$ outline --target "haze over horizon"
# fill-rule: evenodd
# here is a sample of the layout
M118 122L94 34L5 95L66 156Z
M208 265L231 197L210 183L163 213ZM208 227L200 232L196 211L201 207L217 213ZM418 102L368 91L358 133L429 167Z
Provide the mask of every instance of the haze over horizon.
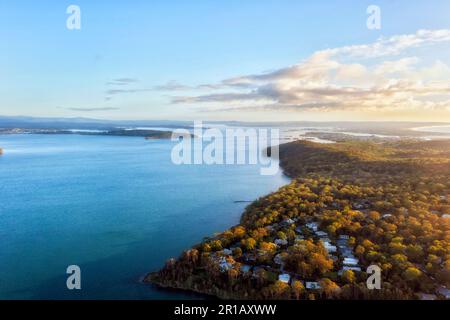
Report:
M81 30L66 29L67 7L72 3L65 1L58 4L48 0L39 2L20 0L7 5L0 3L0 34L5 41L0 46L0 115L67 118L76 117L111 120L142 120L267 121L381 121L450 122L450 3L446 1L376 1L381 10L381 30L369 30L366 26L367 8L373 1L348 1L304 3L288 1L205 1L201 3L186 3L177 0L165 1L100 4L85 0L75 1L81 10Z

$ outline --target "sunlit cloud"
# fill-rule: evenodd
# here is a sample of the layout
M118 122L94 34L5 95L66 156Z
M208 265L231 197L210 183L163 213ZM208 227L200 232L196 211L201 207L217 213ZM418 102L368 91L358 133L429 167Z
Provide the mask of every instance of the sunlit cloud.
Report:
M370 44L348 46L317 51L300 63L267 73L244 75L226 79L218 83L204 84L196 88L204 91L196 95L174 96L171 101L175 104L200 104L205 106L205 110L228 111L271 111L278 110L298 112L298 111L375 110L450 110L450 67L440 60L433 61L427 65L420 57L413 53L414 49L450 42L450 30L419 30L415 34L394 36L387 38L381 38Z

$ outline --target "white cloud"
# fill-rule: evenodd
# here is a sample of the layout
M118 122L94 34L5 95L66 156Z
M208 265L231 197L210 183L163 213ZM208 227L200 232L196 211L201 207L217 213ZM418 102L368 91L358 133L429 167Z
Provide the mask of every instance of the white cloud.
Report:
M421 58L414 56L403 56L410 49L446 42L450 42L450 30L419 30L415 34L394 36L387 38L381 38L370 44L349 46L318 51L300 63L267 73L241 76L223 80L221 83L201 85L202 89L212 90L212 93L193 96L175 97L173 103L200 103L225 109L238 106L241 110L360 110L398 109L409 110L419 109L434 110L448 110L450 105L450 69L443 61L436 61L431 65L418 67L419 63L424 64Z
M400 59L396 60L390 61L385 61L376 67L375 71L375 74L380 75L385 75L392 74L400 72L410 71L413 67L415 65L419 62L419 58L415 57L409 57Z

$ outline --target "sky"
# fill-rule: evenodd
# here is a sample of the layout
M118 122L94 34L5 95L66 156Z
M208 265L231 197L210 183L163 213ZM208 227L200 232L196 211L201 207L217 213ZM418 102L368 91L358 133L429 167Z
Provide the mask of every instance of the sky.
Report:
M200 1L78 0L65 1L43 0L0 1L0 115L21 115L47 117L81 117L111 119L135 119L289 121L295 120L324 121L450 121L450 2L446 0L414 1L339 0L334 1L268 0L204 0ZM67 9L71 4L80 7L80 29L67 29ZM375 4L380 10L381 29L369 29L367 8Z

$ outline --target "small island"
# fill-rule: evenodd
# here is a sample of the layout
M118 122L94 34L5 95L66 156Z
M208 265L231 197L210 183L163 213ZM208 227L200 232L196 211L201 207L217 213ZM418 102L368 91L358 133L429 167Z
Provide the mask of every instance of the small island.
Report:
M182 254L178 259L169 259L161 270L148 274L144 280L162 287L189 290L225 299L446 299L450 298L450 171L450 141L425 141L410 139L390 142L347 140L333 144L320 144L304 141L291 142L280 146L281 167L293 179L290 184L254 202L247 207L238 225L205 240ZM367 289L367 268L373 264L381 268L381 290Z

